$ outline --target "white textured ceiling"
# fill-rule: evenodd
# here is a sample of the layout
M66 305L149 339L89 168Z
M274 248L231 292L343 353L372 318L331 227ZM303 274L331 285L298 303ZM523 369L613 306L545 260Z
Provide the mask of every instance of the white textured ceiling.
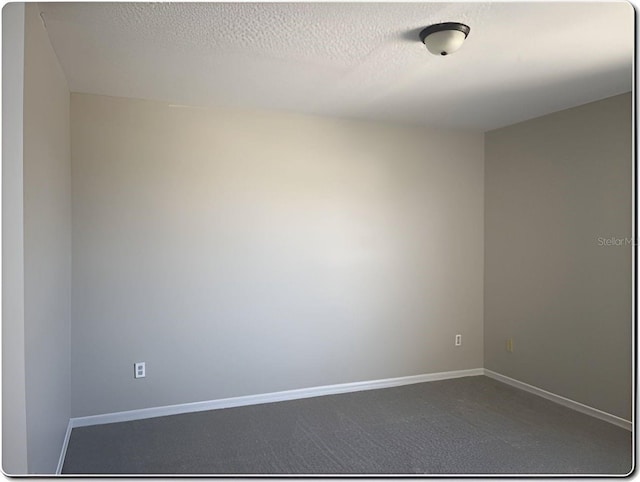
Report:
M631 90L634 37L634 10L627 2L391 3L80 3L39 3L49 36L67 77L71 91L167 101L178 104L285 110L314 114L487 130ZM447 58L430 55L417 36L423 26L444 21L460 21L472 27L468 38L460 50Z

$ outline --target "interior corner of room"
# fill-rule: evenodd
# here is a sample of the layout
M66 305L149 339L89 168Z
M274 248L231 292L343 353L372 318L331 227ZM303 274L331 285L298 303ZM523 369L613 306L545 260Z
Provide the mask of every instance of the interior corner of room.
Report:
M2 469L10 475L60 473L73 427L468 377L488 377L629 430L633 421L634 178L632 90L633 8L622 2L441 4L454 20L465 20L472 29L457 53L431 56L417 35L425 20L449 21L430 4L171 4L13 3L2 9ZM561 28L535 52L517 41L505 53L494 50L523 12ZM575 27L617 25L620 29L592 50L571 37L574 27L560 20L574 13ZM341 20L357 16L391 22L367 28ZM191 29L163 31L166 18L188 21ZM210 29L203 19L219 18L221 37L209 41ZM351 31L366 35L360 40L339 40ZM535 36L535 21L516 24ZM257 18L282 26L261 30ZM226 17L235 13L248 23L246 28ZM189 74L198 62L209 76ZM503 69L499 89L490 70ZM560 54L544 58L555 41ZM305 30L310 43L292 41Z

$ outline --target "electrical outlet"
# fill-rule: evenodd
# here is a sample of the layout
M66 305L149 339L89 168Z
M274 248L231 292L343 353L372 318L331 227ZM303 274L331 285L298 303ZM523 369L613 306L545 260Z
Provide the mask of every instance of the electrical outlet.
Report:
M461 334L457 334L456 336L455 334L455 346L461 346L462 344L462 336Z
M512 353L514 350L513 342L513 338L508 338L506 342L506 348L507 352Z
M134 364L134 378L144 378L146 375L146 369L145 362L138 362Z

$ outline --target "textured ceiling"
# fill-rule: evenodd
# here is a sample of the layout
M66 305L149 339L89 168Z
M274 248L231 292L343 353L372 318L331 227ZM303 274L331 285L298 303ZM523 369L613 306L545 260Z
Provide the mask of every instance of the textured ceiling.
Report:
M634 37L634 10L628 2L510 3L109 3L39 3L49 36L68 80L70 91L159 100L177 104L287 110L305 113L487 130L631 90ZM460 21L472 27L467 41L456 54L445 57L431 56L417 38L422 26L445 21Z

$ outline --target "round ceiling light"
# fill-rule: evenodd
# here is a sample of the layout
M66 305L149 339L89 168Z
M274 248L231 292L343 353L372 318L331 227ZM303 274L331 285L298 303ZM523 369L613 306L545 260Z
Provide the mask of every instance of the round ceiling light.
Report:
M420 38L430 52L435 55L440 55L444 56L453 53L458 50L470 32L470 27L464 24L456 22L448 22L431 25L425 28L420 33Z

